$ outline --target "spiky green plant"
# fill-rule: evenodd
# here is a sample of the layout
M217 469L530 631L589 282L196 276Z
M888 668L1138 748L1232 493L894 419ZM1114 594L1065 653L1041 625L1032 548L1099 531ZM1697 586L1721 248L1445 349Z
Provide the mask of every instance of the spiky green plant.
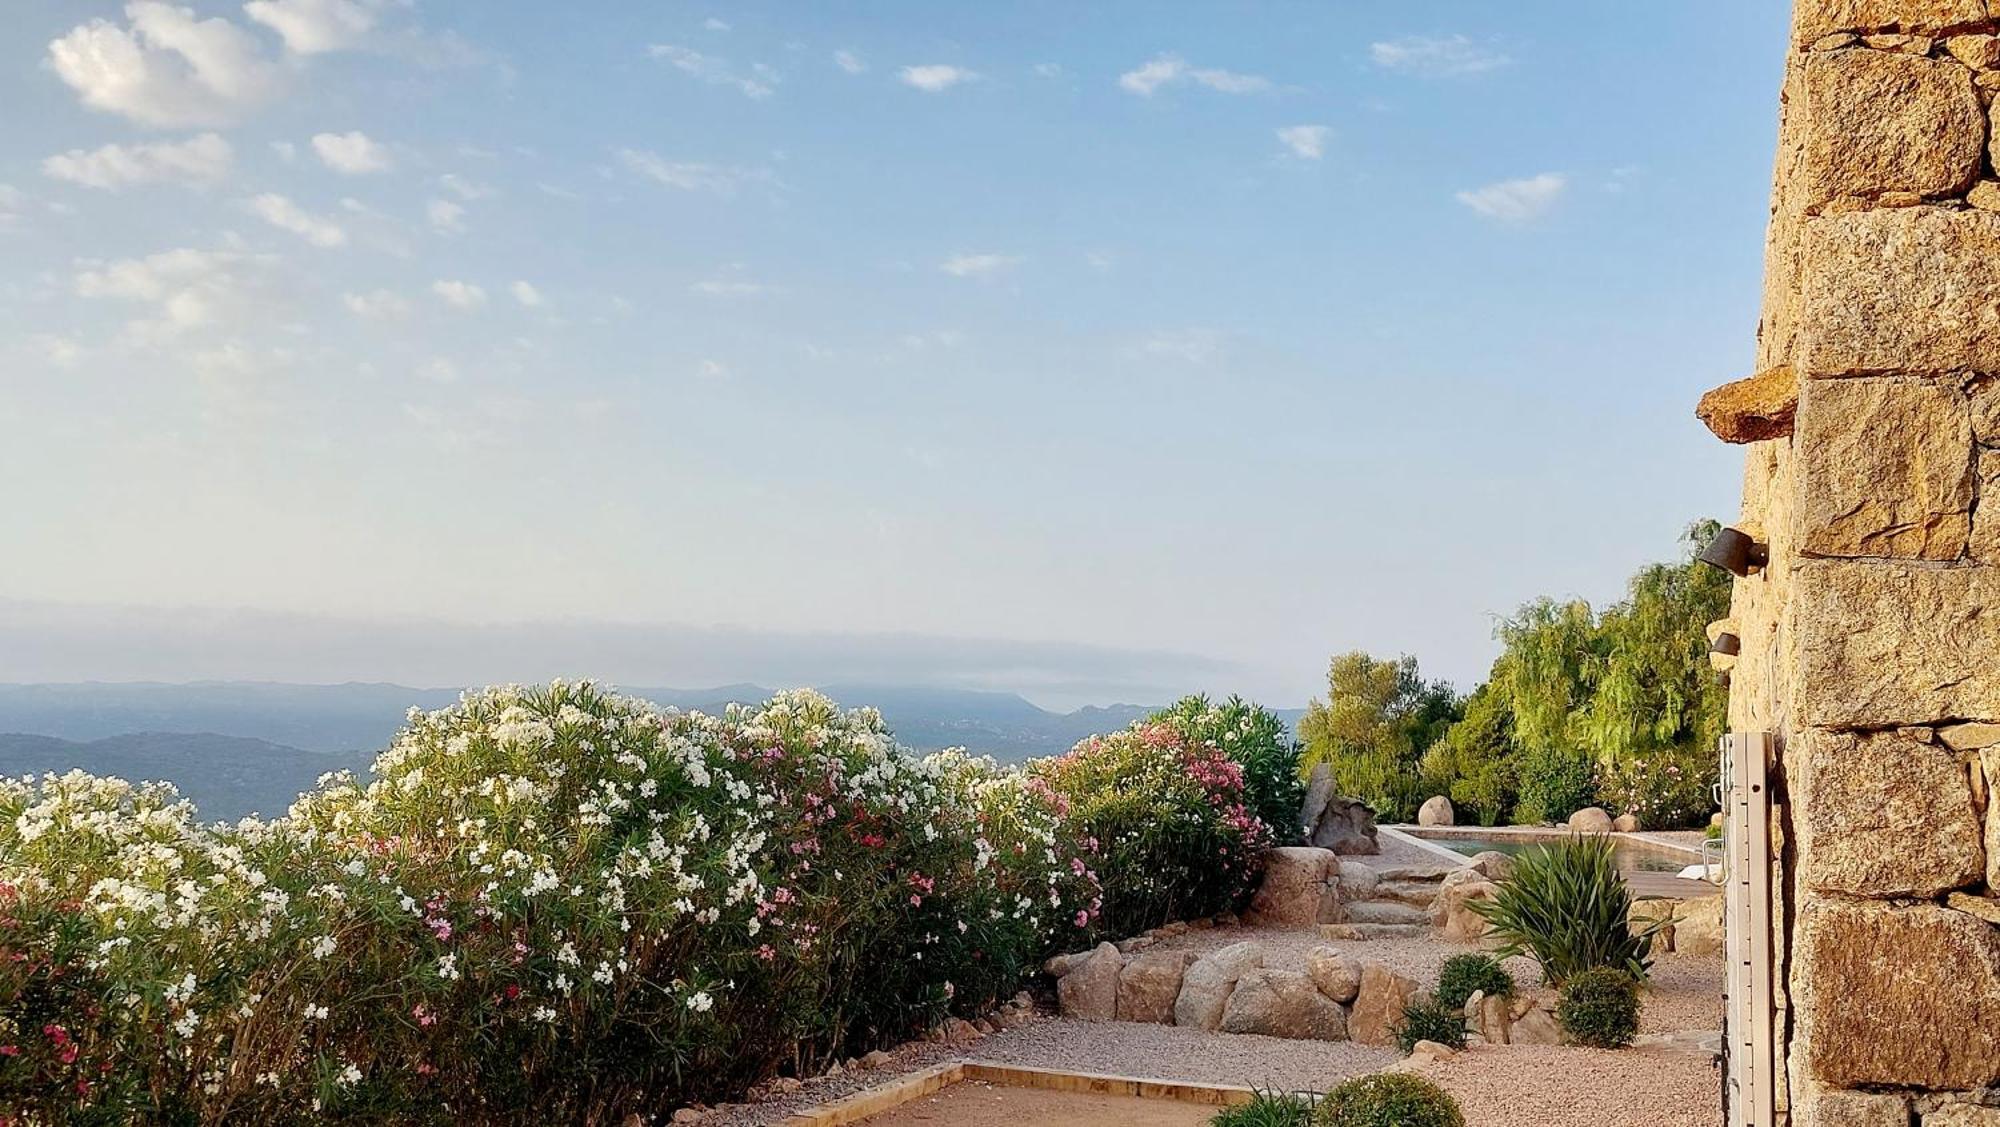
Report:
M1513 995L1516 985L1512 977L1498 960L1485 953L1473 952L1453 956L1442 965L1435 994L1440 1003L1455 1010L1461 1010L1474 992L1482 992L1488 996Z
M1300 1096L1275 1090L1258 1089L1250 1102L1225 1108L1210 1120L1210 1127L1311 1127L1312 1107L1308 1100Z
M1663 918L1636 923L1629 920L1633 896L1617 867L1613 845L1603 836L1571 835L1567 840L1529 849L1516 856L1510 874L1497 882L1499 888L1491 901L1471 901L1469 906L1489 922L1491 935L1502 942L1501 956L1527 953L1540 964L1545 982L1557 987L1577 973L1598 967L1617 967L1643 983L1649 971L1654 937L1670 920Z

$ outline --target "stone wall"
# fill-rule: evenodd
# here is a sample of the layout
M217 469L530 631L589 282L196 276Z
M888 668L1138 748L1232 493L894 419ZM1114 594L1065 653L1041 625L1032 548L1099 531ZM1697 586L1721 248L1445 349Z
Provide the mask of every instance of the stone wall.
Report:
M1729 626L1742 642L1731 684L1731 728L1776 732L1781 752L1773 770L1776 938L1772 968L1779 1005L1781 1121L1808 1126L2000 1123L2000 840L2000 802L1988 802L1987 778L2000 782L2000 188L1990 116L2000 74L2000 0L1797 0L1784 84L1755 379L1710 394L1700 412L1722 438L1748 443L1740 528L1769 544L1770 563L1737 583Z

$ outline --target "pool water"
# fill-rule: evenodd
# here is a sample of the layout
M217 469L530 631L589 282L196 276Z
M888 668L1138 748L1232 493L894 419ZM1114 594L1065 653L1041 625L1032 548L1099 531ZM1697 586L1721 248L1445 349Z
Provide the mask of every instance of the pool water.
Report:
M1688 865L1700 863L1699 858L1678 852L1636 845L1626 840L1614 840L1614 852L1620 870L1677 873ZM1545 838L1508 837L1492 838L1452 835L1418 835L1429 841L1468 856L1491 850L1514 856L1530 848L1563 839L1555 834Z

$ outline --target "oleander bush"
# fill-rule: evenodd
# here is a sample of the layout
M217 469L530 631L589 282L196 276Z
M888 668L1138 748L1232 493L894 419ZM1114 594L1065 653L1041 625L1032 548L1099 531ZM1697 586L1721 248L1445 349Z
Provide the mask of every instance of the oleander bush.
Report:
M1187 697L1150 717L1152 722L1167 724L1179 730L1190 744L1215 746L1243 769L1244 804L1270 829L1274 845L1294 845L1303 840L1302 810L1306 791L1300 772L1301 749L1288 724L1272 711L1234 696L1218 705L1199 695Z
M1513 996L1517 985L1499 960L1487 954L1472 952L1452 956L1441 968L1435 995L1439 1002L1455 1011L1462 1012L1467 1000L1477 991L1489 996Z
M1455 1007L1439 998L1420 998L1407 1004L1394 1032L1400 1050L1407 1056L1420 1041L1431 1041L1456 1050L1465 1048L1467 1041L1467 1025L1463 1010L1463 1000Z
M1009 993L1043 952L1076 944L1097 922L1096 856L1048 781L954 754L917 760L895 744L872 709L844 712L812 692L716 717L667 711L581 683L469 692L456 707L412 716L365 784L332 776L281 819L202 827L170 788L73 774L0 783L0 1026L0 1122L97 1124L355 1120L413 1123L513 1123L527 1106L542 1120L609 1122L739 1091L782 1067L802 1073Z
M1637 1033L1640 1004L1637 980L1624 970L1611 967L1601 967L1575 974L1560 989L1556 1016L1562 1028L1575 1043L1596 1048L1621 1048L1629 1045Z
M1379 1073L1350 1079L1328 1092L1315 1109L1316 1127L1465 1127L1464 1116L1455 1099L1434 1083L1409 1073Z
M1647 976L1654 937L1671 919L1667 916L1638 925L1630 921L1632 897L1615 861L1615 851L1607 836L1572 835L1564 841L1529 848L1516 856L1508 874L1498 881L1492 900L1468 902L1470 907L1489 922L1489 934L1503 944L1498 953L1504 957L1526 952L1537 960L1548 985L1560 986L1575 974L1601 967L1617 968L1641 982Z
M1253 891L1272 837L1268 828L1248 807L1243 769L1215 745L1192 741L1175 725L1142 721L1123 731L1082 740L1068 755L1033 762L1029 771L1069 803L1070 820L1086 843L1098 851L1103 891L1101 933L1116 937L1128 936L1173 920L1211 915L1238 906Z
M1708 748L1670 747L1632 755L1615 762L1603 770L1596 784L1597 793L1616 813L1634 815L1643 829L1670 829L1706 826L1715 808L1711 786L1716 780L1718 767L1715 755Z

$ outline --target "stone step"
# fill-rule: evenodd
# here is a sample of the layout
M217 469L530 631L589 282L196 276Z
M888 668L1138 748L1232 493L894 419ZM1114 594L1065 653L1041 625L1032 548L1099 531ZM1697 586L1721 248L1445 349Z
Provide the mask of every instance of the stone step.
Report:
M1432 929L1425 925L1367 923L1322 924L1319 929L1322 937L1333 940L1354 941L1425 938L1432 934Z
M1451 873L1456 871L1463 866L1422 864L1395 866L1377 869L1378 879L1383 882L1404 881L1440 882Z
M1404 902L1378 899L1350 903L1347 907L1348 922L1358 924L1429 925L1429 911Z
M1439 895L1440 888L1437 882L1425 881L1398 880L1378 882L1370 899L1405 903L1427 910Z

